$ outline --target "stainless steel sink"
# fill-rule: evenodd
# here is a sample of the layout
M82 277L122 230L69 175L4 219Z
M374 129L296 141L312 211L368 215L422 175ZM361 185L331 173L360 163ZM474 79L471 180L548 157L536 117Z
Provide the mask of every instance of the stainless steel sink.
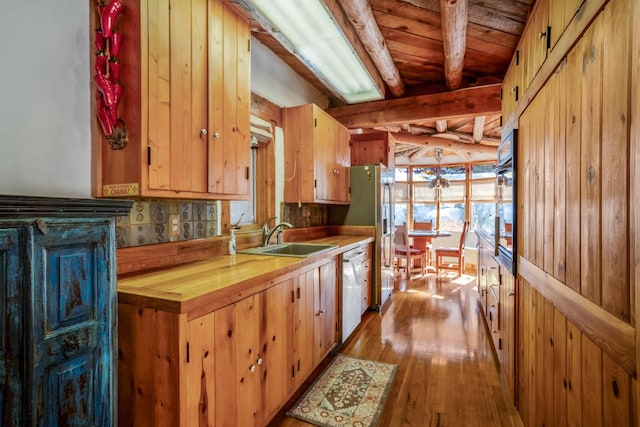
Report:
M321 253L337 247L337 245L305 243L283 243L279 244L271 245L239 250L238 253L279 256L298 257L307 257Z

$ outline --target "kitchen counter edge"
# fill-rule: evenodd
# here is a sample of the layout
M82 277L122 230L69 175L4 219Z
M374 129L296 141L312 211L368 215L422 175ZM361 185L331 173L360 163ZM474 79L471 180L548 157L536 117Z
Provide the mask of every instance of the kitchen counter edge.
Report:
M233 303L253 294L260 292L292 276L302 268L310 268L324 264L327 260L359 246L373 242L375 238L359 235L336 235L311 240L307 243L333 244L338 247L317 255L304 258L246 254L224 255L209 259L134 275L119 279L117 284L118 302L142 307L188 315L189 320Z

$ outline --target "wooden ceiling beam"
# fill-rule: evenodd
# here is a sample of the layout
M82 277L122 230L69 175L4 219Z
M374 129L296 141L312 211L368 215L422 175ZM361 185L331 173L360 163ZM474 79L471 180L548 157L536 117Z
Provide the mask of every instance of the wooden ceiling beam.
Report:
M340 2L342 8L358 34L361 41L367 51L375 63L382 78L386 83L390 91L394 96L398 97L403 95L405 91L405 87L398 70L387 47L384 36L382 34L374 17L370 4L368 0L349 0ZM331 2L325 2L327 5Z
M393 133L397 145L403 143L422 147L437 148L441 148L444 150L454 151L458 153L475 153L489 155L497 154L497 148L494 146L489 146L481 144L466 143L427 135L413 135L401 133Z
M436 120L484 115L500 114L501 110L500 90L502 84L493 84L440 93L401 98L397 99L371 102L328 109L327 112L348 128L369 128L408 123L425 120Z
M475 143L479 143L482 141L484 134L484 130L485 126L486 116L477 116L474 118L473 133L473 140Z
M462 81L464 64L464 59L466 48L466 34L468 15L468 7L467 0L440 0L441 22L443 43L444 59L445 79L448 87L452 90L458 89L461 85Z

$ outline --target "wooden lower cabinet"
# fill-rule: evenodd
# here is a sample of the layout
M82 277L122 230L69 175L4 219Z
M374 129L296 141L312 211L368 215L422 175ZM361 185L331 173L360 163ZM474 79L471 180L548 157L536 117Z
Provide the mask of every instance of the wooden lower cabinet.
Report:
M478 244L478 289L481 308L500 368L512 397L516 398L515 369L516 347L516 279L506 266L493 256L493 247L480 238Z
M337 344L337 283L336 258L323 263L281 277L265 290L192 320L187 319L187 314L170 313L159 310L120 304L119 425L153 426L264 426L271 420L314 369Z

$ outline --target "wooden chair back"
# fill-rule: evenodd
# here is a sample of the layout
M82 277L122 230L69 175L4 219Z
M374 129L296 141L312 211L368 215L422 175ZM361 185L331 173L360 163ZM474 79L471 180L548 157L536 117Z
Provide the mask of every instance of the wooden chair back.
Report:
M470 224L468 221L464 223L460 239L459 250L462 254L463 250L464 252L466 237Z
M414 237L414 247L418 248L423 249L432 243L432 237ZM414 221L414 230L424 230L429 231L433 230L433 226L432 221L422 222L418 222Z

